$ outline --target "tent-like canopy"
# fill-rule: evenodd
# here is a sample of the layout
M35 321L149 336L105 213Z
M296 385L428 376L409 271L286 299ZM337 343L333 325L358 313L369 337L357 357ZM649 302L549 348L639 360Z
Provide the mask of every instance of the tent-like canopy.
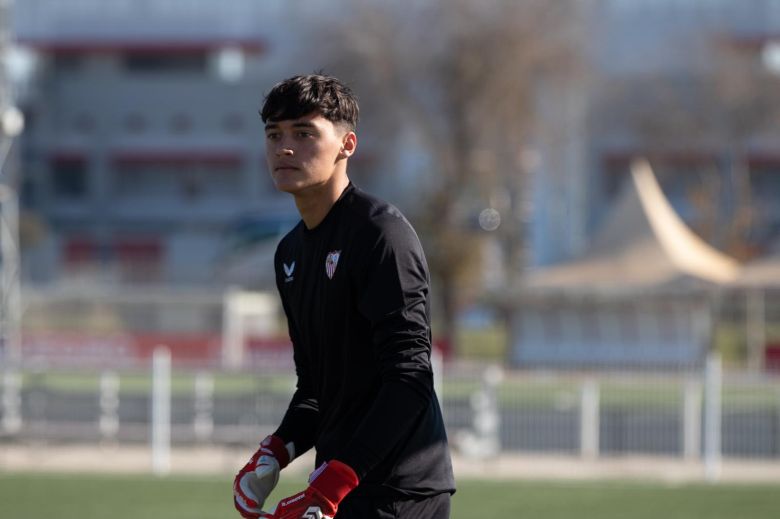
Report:
M636 161L632 164L631 175L607 221L584 256L572 262L539 269L529 274L523 288L525 292L546 292L603 293L644 291L660 289L673 289L692 284L729 284L738 278L739 267L736 261L710 246L691 231L676 213L662 191L647 161Z
M780 289L780 241L773 248L774 252L744 265L734 283L737 287L753 289L752 288Z

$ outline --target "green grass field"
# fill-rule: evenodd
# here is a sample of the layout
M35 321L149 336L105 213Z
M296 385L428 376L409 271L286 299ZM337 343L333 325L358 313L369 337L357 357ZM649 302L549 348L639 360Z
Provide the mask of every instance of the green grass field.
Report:
M634 483L609 481L589 482L508 482L464 480L459 482L459 489L453 500L452 519L497 519L507 517L551 519L775 519L780 516L780 485L689 485L671 486L654 483ZM239 517L232 507L230 477L180 477L156 478L148 476L62 475L21 473L0 473L0 518L8 519L235 519ZM302 489L303 481L282 481L273 495L278 499Z

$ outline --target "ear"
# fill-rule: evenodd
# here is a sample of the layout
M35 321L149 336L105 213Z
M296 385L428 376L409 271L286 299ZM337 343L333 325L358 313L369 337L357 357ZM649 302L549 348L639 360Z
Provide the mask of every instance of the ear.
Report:
M342 146L339 153L339 158L349 158L355 152L357 145L357 137L354 131L348 131L342 139Z

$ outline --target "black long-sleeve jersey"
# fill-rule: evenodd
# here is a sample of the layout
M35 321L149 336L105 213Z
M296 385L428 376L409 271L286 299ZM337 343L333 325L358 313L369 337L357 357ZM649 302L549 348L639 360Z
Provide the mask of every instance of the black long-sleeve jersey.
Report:
M279 244L275 257L276 280L288 322L298 380L297 388L276 435L294 443L298 454L316 446L318 464L336 458L353 468L362 482L353 492L365 496L427 496L454 491L454 481L442 414L433 387L429 306L429 275L422 248L412 226L395 207L368 195L350 183L319 226L308 230L301 221Z

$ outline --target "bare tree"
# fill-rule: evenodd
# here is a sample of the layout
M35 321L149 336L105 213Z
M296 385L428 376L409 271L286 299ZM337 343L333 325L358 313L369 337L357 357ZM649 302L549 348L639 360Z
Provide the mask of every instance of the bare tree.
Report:
M696 229L706 240L738 258L747 259L754 253L750 234L762 225L754 204L749 159L751 142L763 136L777 134L780 127L777 123L780 112L780 81L767 70L760 58L760 46L743 44L720 34L703 32L699 36L706 44L692 47L707 49L707 56L687 56L692 66L686 71L612 81L603 90L600 106L595 108L609 131L633 132L643 151L655 155L657 169L662 176L670 168L663 158L703 150L712 155L708 161L700 161L697 181L688 183L687 199L698 213L700 225ZM695 65L695 61L703 61L704 65ZM682 179L671 179L679 185ZM676 42L677 48L684 47Z
M712 104L714 125L728 159L730 180L735 192L735 209L733 223L729 228L728 241L729 248L737 255L746 258L753 255L750 234L756 227L761 225L760 216L755 210L749 160L750 144L755 138L772 134L777 135L780 127L777 123L780 112L780 81L766 67L761 58L761 47L731 41L716 45L716 65L711 78L716 102Z
M477 226L478 210L491 207L500 217L499 233L506 276L512 277L521 270L523 259L522 195L526 185L524 151L530 144L536 123L536 102L544 81L565 81L576 67L582 2L572 0L484 0L427 0L399 4L377 1L346 1L344 23L323 37L332 60L328 68L359 83L365 111L392 123L383 125L383 143L391 143L380 151L387 154L410 153L419 155L421 165L406 193L416 199L410 214L422 236L433 276L444 337L454 341L456 314L465 300L478 292L477 273L485 231Z

